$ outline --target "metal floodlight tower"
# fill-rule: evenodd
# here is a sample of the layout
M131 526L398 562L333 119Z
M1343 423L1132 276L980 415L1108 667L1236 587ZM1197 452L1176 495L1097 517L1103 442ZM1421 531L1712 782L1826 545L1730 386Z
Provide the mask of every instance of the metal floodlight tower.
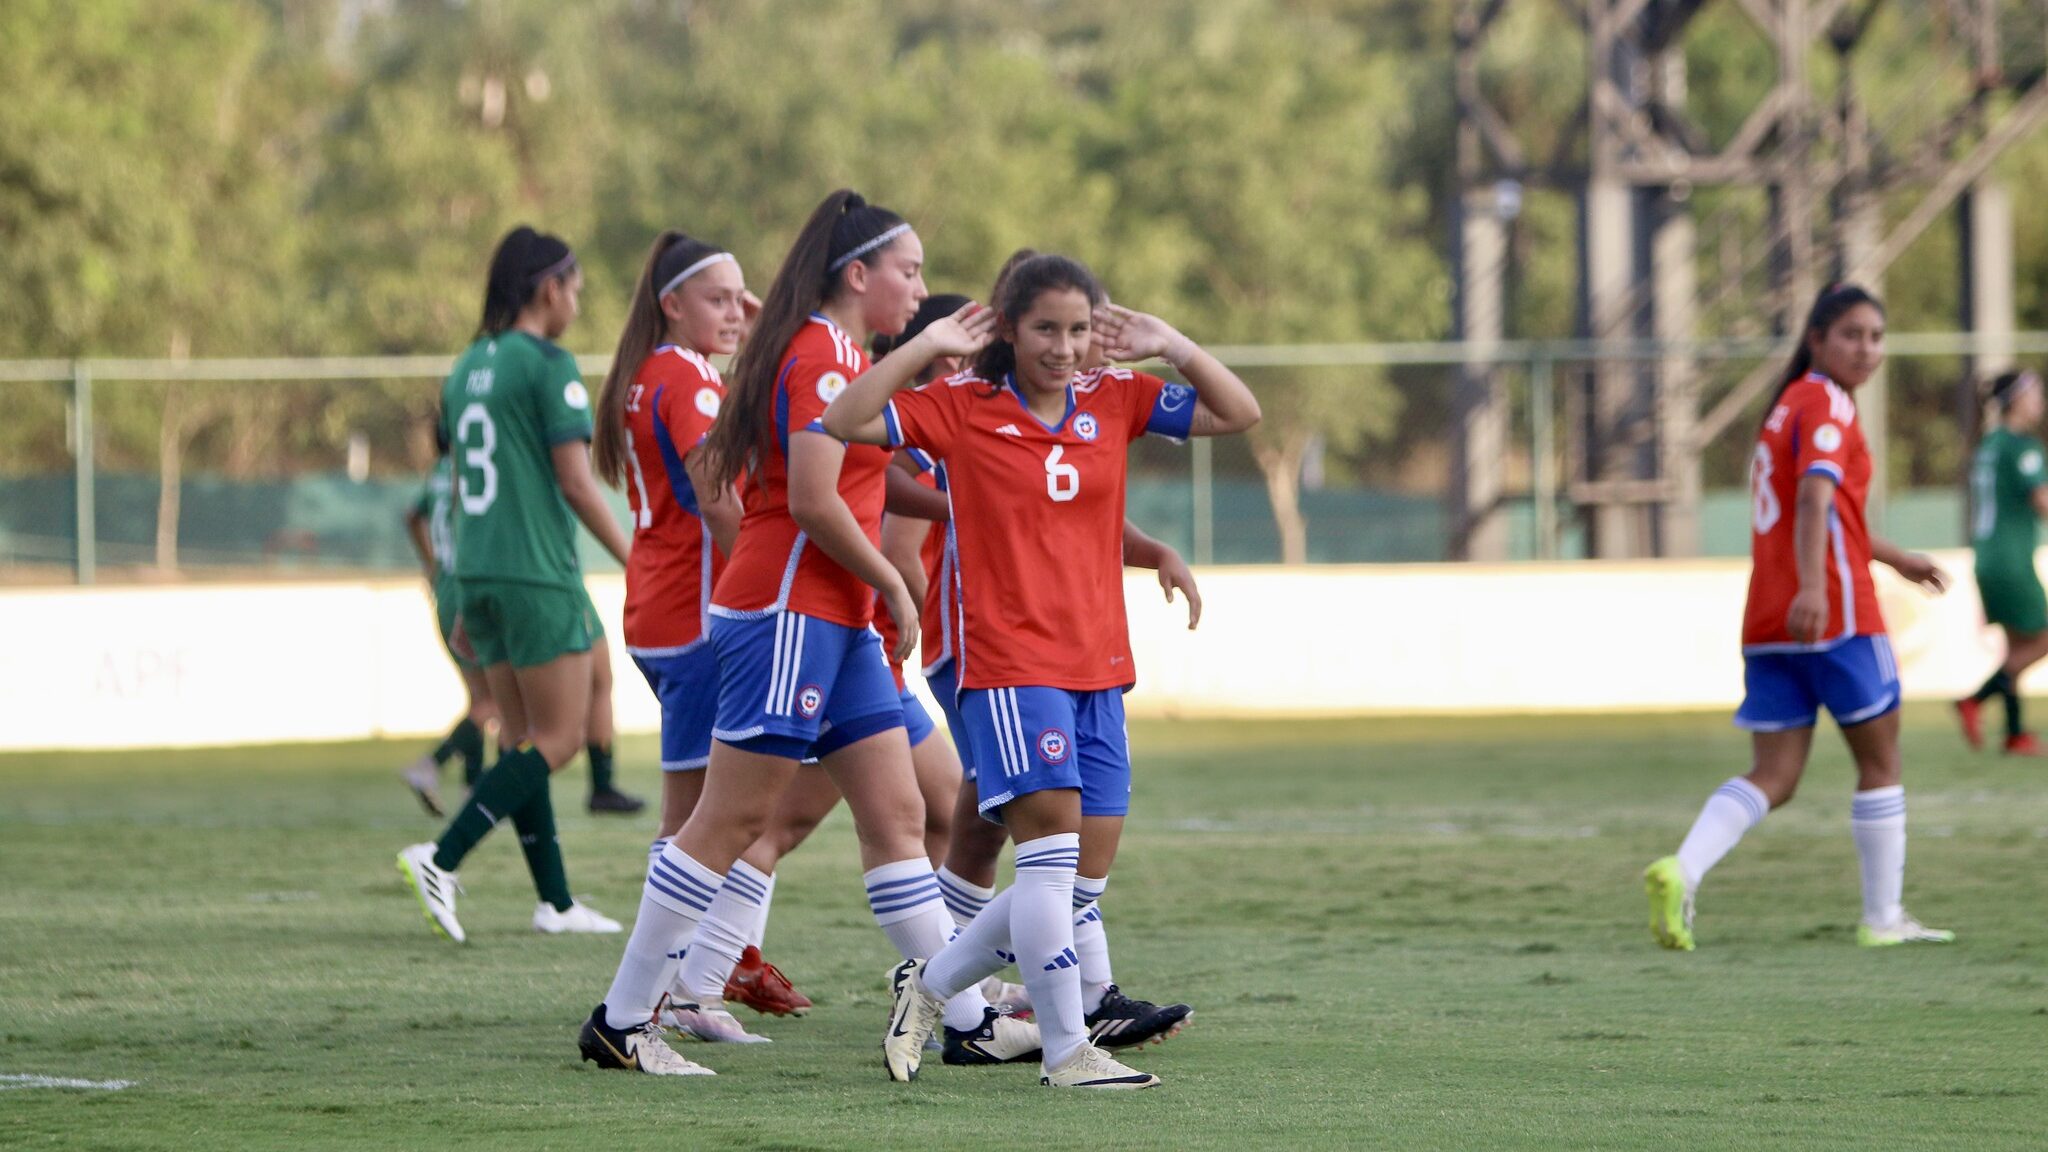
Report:
M1903 155L1888 149L1870 126L1848 65L1884 0L1730 0L1761 32L1777 58L1775 81L1725 145L1716 151L1686 113L1684 33L1709 0L1547 0L1586 45L1586 100L1553 155L1533 162L1481 88L1480 55L1509 0L1465 0L1457 15L1454 75L1458 125L1453 241L1457 334L1478 352L1461 372L1452 498L1458 556L1474 559L1504 558L1507 538L1502 503L1508 400L1486 348L1504 338L1508 238L1503 193L1533 182L1570 190L1579 202L1579 335L1597 344L1691 341L1701 312L1691 191L1707 184L1760 187L1770 204L1763 254L1772 285L1762 307L1779 333L1796 332L1807 303L1823 279L1854 278L1880 290L1883 270L1942 213L1960 203L1965 283L1960 318L1974 333L2012 332L2011 207L2002 190L1983 181L1993 159L2048 118L2048 92L2039 70L2011 79L2001 71L1999 0L1936 0L1940 16L1968 45L1975 77L1972 97ZM1652 360L1598 357L1568 382L1568 495L1583 513L1589 553L1599 557L1684 556L1699 551L1700 452L1772 384L1775 365L1760 366L1703 415L1699 413L1697 366L1680 354ZM1814 90L1807 62L1823 44L1839 58L1836 99L1825 106ZM1880 380L1861 399L1883 489L1885 404ZM1907 216L1887 233L1880 208L1887 194L1909 185L1926 189ZM2004 88L2019 98L1994 117L1988 97ZM1995 342L1979 369L2003 364Z

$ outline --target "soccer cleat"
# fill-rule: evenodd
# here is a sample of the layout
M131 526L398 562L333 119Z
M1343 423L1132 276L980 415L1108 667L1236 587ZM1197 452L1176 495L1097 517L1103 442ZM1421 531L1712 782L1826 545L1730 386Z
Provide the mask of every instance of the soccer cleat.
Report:
M668 1001L655 1015L660 1024L673 1028L683 1035L711 1043L755 1044L773 1042L770 1037L749 1033L731 1013L721 1007L707 1007L694 1003Z
M1973 750L1981 750L1984 743L1981 717L1982 703L1974 699L1965 698L1955 702L1954 706L1966 744Z
M614 934L622 931L621 924L578 902L573 902L569 909L562 911L543 901L537 905L532 922L534 930L546 934Z
M429 815L438 818L444 815L438 791L439 779L439 767L429 755L424 757L401 770L401 777L416 796Z
M889 972L893 1001L889 1024L883 1043L886 1068L891 1081L906 1082L916 1079L925 1043L940 1025L944 1003L925 989L922 978L926 960L904 960Z
M643 799L624 793L613 788L592 791L587 800L587 810L592 813L632 814L640 812L646 805Z
M1161 1082L1157 1076L1140 1072L1120 1063L1103 1050L1091 1044L1085 1044L1059 1068L1044 1068L1040 1082L1042 1086L1102 1089L1142 1089L1156 1086Z
M713 1070L682 1057L667 1045L653 1019L637 1027L623 1030L611 1028L606 1022L604 1005L600 1005L584 1023L579 1034L578 1043L583 1059L598 1064L600 1068L642 1072L654 1075L685 1076L708 1076L716 1074Z
M465 942L466 936L455 915L455 900L460 887L456 872L442 870L434 864L435 844L430 841L410 846L398 853L397 867L412 886L424 913L435 926L438 932L457 943Z
M1005 982L998 976L990 976L982 981L980 987L983 998L1005 1015L1027 1015L1031 1013L1031 1003L1028 989L1022 984Z
M1863 947L1886 947L1912 943L1927 943L1942 944L1954 942L1955 936L1953 931L1925 927L1909 914L1902 913L1898 920L1888 927L1874 927L1867 923L1859 924L1857 935L1858 944Z
M943 1063L950 1065L983 1065L1035 1061L1042 1055L1038 1026L1000 1014L994 1007L985 1008L981 1025L975 1029L963 1031L944 1026Z
M1098 1009L1085 1017L1090 1043L1108 1049L1132 1047L1154 1042L1162 1042L1183 1030L1192 1019L1194 1009L1185 1004L1157 1005L1125 996L1115 984L1109 984Z
M2036 758L2048 755L2048 750L2044 750L2035 735L2030 732L2023 732L2007 738L2004 744L2004 751L2006 755Z
M1645 888L1650 902L1650 928L1658 943L1666 949L1688 951L1694 950L1695 944L1692 928L1694 909L1693 897L1687 886L1677 856L1668 856L1652 863L1644 873Z
M757 946L748 945L724 987L724 997L727 1001L740 1003L762 1014L781 1016L804 1016L812 1006L812 1001L794 988L790 981L774 965L764 961Z

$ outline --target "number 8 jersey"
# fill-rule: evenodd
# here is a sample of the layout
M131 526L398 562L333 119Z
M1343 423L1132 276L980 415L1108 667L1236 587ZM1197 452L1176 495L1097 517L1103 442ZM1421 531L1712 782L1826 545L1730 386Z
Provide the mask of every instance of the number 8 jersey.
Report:
M1827 650L1854 636L1885 633L1870 569L1871 549L1864 508L1873 466L1850 393L1820 374L1810 374L1786 387L1767 419L1753 453L1750 472L1753 560L1742 638L1744 652ZM1797 487L1806 475L1827 475L1837 486L1828 519L1823 564L1829 608L1828 622L1819 641L1794 640L1787 629L1787 615L1799 587L1795 538Z
M998 385L966 373L895 396L883 413L891 445L920 448L943 463L952 511L948 544L954 555L961 689L1036 686L1088 691L1127 686L1135 681L1122 593L1122 550L1128 443L1149 432L1182 441L1189 434L1196 402L1192 389L1141 373L1109 367L1083 374L1069 387L1065 415L1050 427L1029 411L1009 379Z
M492 579L560 586L581 586L574 517L555 478L551 451L556 444L591 439L593 428L588 396L572 355L559 346L515 329L477 340L461 355L442 389L456 485L456 576L465 579Z

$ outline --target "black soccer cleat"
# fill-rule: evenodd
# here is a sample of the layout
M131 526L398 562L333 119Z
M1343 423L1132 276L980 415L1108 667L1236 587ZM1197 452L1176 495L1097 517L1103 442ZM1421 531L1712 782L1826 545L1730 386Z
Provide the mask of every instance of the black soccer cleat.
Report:
M682 1057L669 1048L662 1036L655 1018L636 1028L616 1029L607 1025L605 1006L600 1004L585 1021L579 1033L578 1043L582 1058L606 1069L641 1072L654 1075L716 1075L712 1070Z
M942 1059L946 1065L984 1065L1038 1061L1042 1055L1038 1027L1034 1024L1001 1014L994 1007L987 1007L979 1028L961 1031L945 1026Z
M1193 1009L1187 1004L1159 1005L1127 997L1112 983L1107 988L1100 1007L1085 1017L1090 1043L1106 1049L1116 1049L1163 1041L1181 1031L1192 1019Z
M645 801L641 798L630 795L612 788L594 791L588 796L587 809L592 813L633 814L641 811L645 806Z

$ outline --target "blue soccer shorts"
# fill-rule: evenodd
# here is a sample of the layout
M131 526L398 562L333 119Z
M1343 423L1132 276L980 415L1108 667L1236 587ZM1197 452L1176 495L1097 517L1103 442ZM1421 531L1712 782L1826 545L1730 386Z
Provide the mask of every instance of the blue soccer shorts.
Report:
M661 706L661 769L671 772L703 769L708 762L719 691L719 667L717 655L707 640L674 651L628 650Z
M1131 777L1122 688L1082 691L1027 686L992 689L970 689L961 693L959 707L975 764L980 813L993 818L1002 806L1021 795L1053 789L1078 789L1085 816L1121 816L1128 813Z
M1756 651L1745 652L1745 697L1734 718L1736 726L1752 731L1769 732L1813 727L1823 705L1841 728L1848 728L1883 716L1899 708L1901 697L1896 661L1887 635L1855 636L1824 650Z
M757 618L712 617L711 638L719 663L719 689L713 738L747 751L799 760L825 755L880 732L904 726L904 712L895 682L883 657L879 636L870 628L852 628L786 610Z

